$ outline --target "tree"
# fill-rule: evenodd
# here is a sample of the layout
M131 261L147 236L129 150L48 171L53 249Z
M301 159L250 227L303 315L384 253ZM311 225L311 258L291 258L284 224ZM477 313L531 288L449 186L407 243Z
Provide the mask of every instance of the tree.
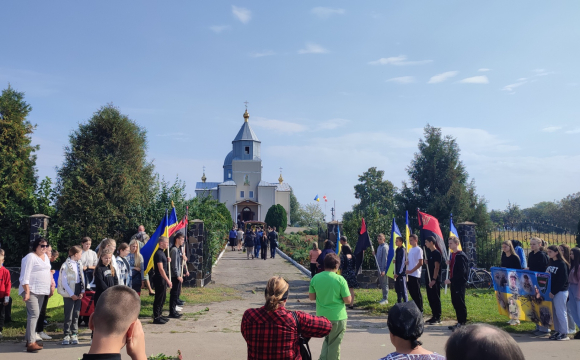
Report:
M280 234L284 233L287 226L287 215L286 211L282 205L278 204L276 205L272 205L268 210L266 215L265 220L268 226L275 226Z
M301 216L300 225L302 226L311 227L315 226L320 223L325 223L325 217L323 212L320 207L320 203L310 203L306 205L301 207Z
M293 192L293 190L291 187L290 198L290 224L294 226L298 224L301 218L301 206Z
M152 197L154 188L153 164L146 160L147 141L146 131L112 105L108 105L99 109L87 123L80 125L70 136L70 143L65 149L65 159L63 165L57 169L57 178L56 222L60 225L59 244L65 248L78 243L82 236L88 236L99 240L105 237L112 237L118 240L127 238L136 230L130 220L131 214L144 207L148 207Z
M469 176L460 158L460 150L456 140L450 136L443 136L440 128L436 128L428 125L424 129L424 139L419 139L418 150L406 171L410 178L409 182L404 182L398 201L400 211L407 210L413 215L418 208L436 217L442 222L452 214L455 220L459 222L468 220L476 223L480 226L487 226L489 222L485 199L477 195L474 181L469 181Z
M24 99L24 93L16 91L9 85L7 89L3 90L0 96L0 240L7 251L6 264L16 264L28 250L28 216L33 214L34 193L37 181L35 168L36 160L34 153L39 147L33 146L30 136L36 127L26 119L32 108Z
M353 210L364 212L371 207L377 208L379 213L380 214L384 215L395 212L395 197L397 190L395 186L388 180L383 180L384 173L383 169L378 171L376 167L372 167L358 177L359 184L354 186L355 192L355 198L360 200L360 203L353 206Z

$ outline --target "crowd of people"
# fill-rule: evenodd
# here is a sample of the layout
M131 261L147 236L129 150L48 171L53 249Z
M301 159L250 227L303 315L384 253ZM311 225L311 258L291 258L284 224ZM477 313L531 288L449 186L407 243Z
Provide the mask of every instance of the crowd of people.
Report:
M552 309L554 328L553 334L548 327L537 325L534 335L539 336L550 335L549 339L562 341L569 340L569 335L573 335L574 339L580 339L580 331L576 332L576 326L580 327L580 248L571 248L566 244L548 246L544 240L533 236L530 240L530 250L526 259L520 242L516 240L502 242L501 267L512 269L524 269L532 271L550 273L551 279L550 297L552 302ZM519 319L511 322L514 326L519 324Z
M261 226L248 227L244 233L243 229L245 223L241 222L236 227L236 225L230 230L228 243L231 248L231 251L245 251L247 254L247 259L260 259L267 260L268 256L268 249L270 250L269 255L270 259L274 259L276 254L276 249L278 246L278 234L275 226L269 227L265 229Z

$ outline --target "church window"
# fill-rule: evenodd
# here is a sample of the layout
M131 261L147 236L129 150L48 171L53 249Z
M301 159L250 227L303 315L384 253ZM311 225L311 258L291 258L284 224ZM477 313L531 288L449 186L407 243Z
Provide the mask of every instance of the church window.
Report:
M251 147L247 146L245 148L245 154L249 155L250 153L250 148Z
M240 191L240 197L243 198L245 197L245 195L244 191Z
M231 171L228 171L228 179L231 179L232 176Z
M254 196L254 192L253 191L249 191L249 198L253 198Z

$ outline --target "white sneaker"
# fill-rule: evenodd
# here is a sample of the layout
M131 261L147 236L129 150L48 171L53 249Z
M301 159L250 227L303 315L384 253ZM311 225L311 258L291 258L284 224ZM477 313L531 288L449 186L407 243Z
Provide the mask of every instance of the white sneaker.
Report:
M69 345L70 343L71 338L70 337L68 334L67 336L65 336L62 342L62 345Z
M3 336L2 335L2 332L0 332L0 340Z
M74 334L71 337L71 344L74 345L78 344L79 343L78 339L78 335Z
M39 333L35 333L36 335L36 341L41 341L44 340L40 337Z
M381 305L387 305L388 304L388 300L382 300L378 303Z
M176 306L176 311L181 312L182 312L183 308L179 306Z
M43 331L37 334L37 338L40 337L42 341L43 340L51 340L52 338Z

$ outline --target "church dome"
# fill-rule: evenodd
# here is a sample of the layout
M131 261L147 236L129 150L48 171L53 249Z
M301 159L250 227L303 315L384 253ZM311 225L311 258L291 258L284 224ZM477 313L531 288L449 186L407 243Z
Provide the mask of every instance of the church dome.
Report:
M233 151L230 151L227 155L224 161L224 167L233 165L232 164L233 156Z

